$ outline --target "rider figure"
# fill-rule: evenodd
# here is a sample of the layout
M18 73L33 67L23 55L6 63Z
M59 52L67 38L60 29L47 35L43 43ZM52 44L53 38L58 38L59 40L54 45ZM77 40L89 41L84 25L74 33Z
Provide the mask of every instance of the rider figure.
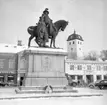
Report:
M49 18L49 11L48 11L48 8L47 8L43 11L42 17L44 21L48 30L48 33L50 33L50 25L52 25L56 32L56 29L53 23L52 23L52 19ZM48 40L48 36L46 36L46 39ZM49 35L49 34L48 35Z

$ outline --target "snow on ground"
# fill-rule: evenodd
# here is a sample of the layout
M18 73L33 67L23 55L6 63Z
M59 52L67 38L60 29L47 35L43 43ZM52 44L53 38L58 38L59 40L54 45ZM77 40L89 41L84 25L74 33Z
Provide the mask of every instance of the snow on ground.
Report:
M5 100L0 100L0 105L107 105L107 90L91 89L81 88L78 90L82 93L83 92L98 92L103 93L103 96L99 96L83 97L60 97L54 98L56 97L52 98L33 98L21 99ZM11 91L10 89L9 92ZM72 94L74 94L73 92Z
M40 98L34 99L36 98L32 99L24 99L10 100L4 100L0 101L0 105L107 105L107 100L106 102L107 97L103 98L105 97L101 97L95 96L97 97L77 97L67 98L69 97L65 98L44 98L38 99Z

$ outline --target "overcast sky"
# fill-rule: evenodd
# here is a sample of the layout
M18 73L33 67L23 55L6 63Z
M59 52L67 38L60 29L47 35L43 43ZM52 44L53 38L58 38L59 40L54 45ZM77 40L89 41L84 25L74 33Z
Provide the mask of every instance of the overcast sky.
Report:
M107 49L107 40L106 42L107 37L107 33L106 29L107 27L106 16L107 18L106 12L107 8L106 4L107 4L106 0L0 0L0 43L3 43L16 44L17 40L19 39L23 41L23 44L27 45L29 36L30 36L27 32L27 27L33 25L34 25L38 22L40 15L41 17L42 12L46 7L49 8L50 15L49 13L50 18L54 21L54 22L58 20L63 19L69 21L69 25L67 27L64 32L60 32L57 37L56 40L56 46L66 49L67 47L67 43L66 41L69 35L73 33L74 29L76 30L77 34L81 35L83 37L84 41L84 51L97 50ZM36 45L33 39L31 45Z

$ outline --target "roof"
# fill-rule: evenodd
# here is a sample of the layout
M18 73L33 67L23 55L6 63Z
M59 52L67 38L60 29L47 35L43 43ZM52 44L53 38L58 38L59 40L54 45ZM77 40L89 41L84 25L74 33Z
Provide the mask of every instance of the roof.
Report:
M20 52L24 52L25 50L25 52L36 53L48 53L52 54L50 53L59 54L65 54L66 55L67 53L68 52L60 48L55 48L57 49L53 48L47 48L35 47L37 46L34 47L32 46L28 48L28 47L23 45L21 46L16 45L12 44L8 44L0 43L0 53L11 53L15 54Z
M20 46L9 44L0 43L0 53L17 53L27 48L26 46Z
M69 36L67 40L68 41L77 39L83 41L85 41L83 39L80 35L76 34L76 33L74 29L74 33Z

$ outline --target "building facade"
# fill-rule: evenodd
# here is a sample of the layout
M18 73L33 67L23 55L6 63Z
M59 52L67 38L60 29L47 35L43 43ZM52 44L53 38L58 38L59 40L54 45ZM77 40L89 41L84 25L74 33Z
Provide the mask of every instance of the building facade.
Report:
M79 80L84 80L84 82L89 84L90 82L94 82L98 80L100 80L107 79L107 62L90 61L84 61L80 60L82 61L77 60L73 60L67 59L65 62L65 72L73 79L78 81Z
M0 50L1 48L0 53L0 82L2 82L9 85L9 84L14 85L16 86L17 84L17 77L18 63L18 52L22 50L24 48L16 45L2 44L0 44Z
M17 84L17 54L11 53L0 53L0 81L6 83L12 82L10 83L14 84Z
M83 44L83 38L74 31L74 33L69 36L67 40L68 56L66 60L65 61L65 73L69 75L73 81L74 80L77 81L82 80L86 83L89 84L90 82L94 82L98 80L107 79L107 62L99 61L92 61L82 60L83 58L83 48L82 50Z

